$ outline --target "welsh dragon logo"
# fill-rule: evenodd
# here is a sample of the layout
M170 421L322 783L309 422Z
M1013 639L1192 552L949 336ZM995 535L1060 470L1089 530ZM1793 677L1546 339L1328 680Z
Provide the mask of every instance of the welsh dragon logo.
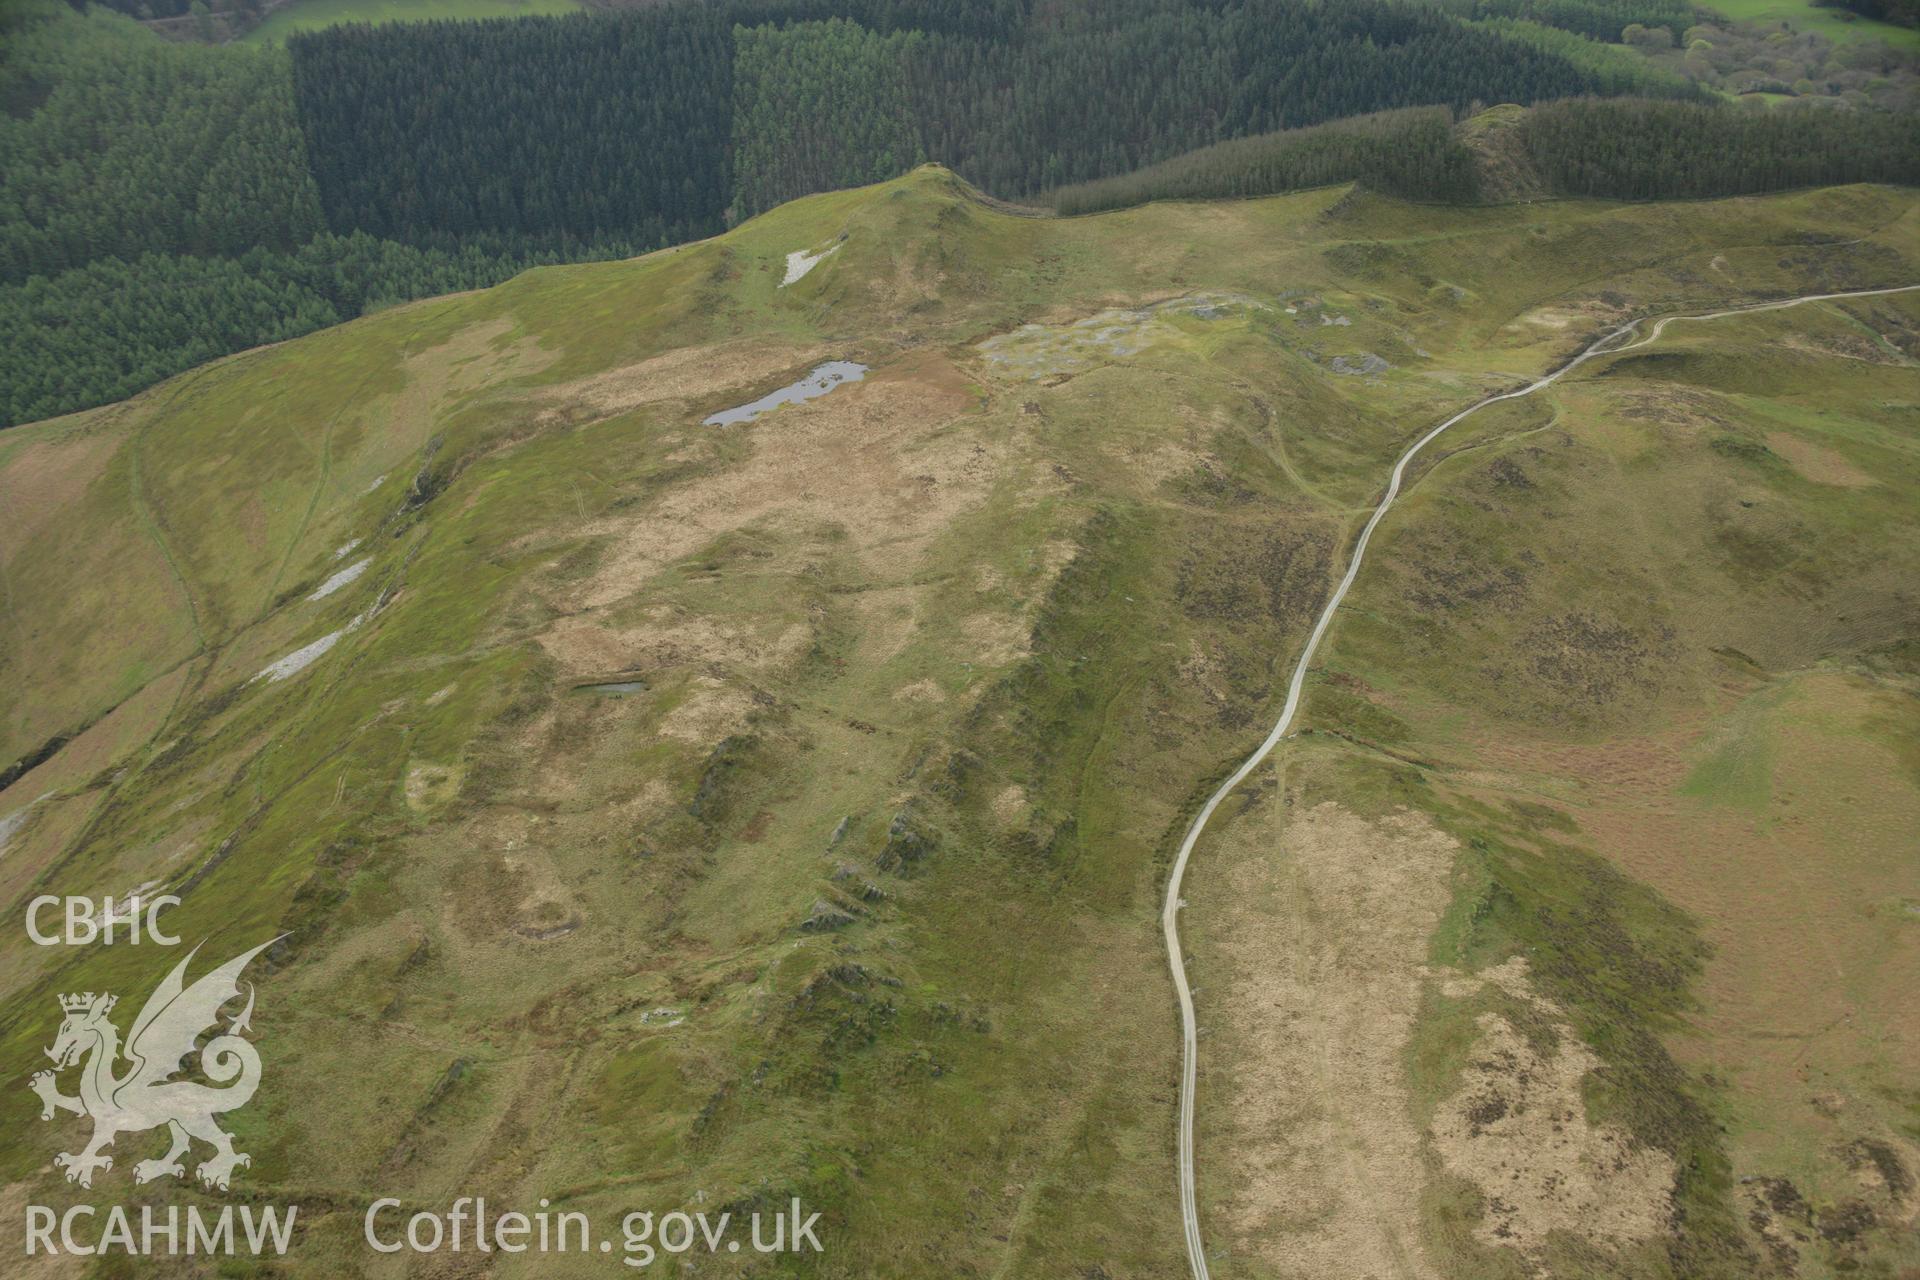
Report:
M29 1085L43 1102L42 1120L52 1120L57 1110L90 1117L96 1126L90 1141L81 1152L55 1155L68 1180L90 1188L95 1170L111 1170L112 1158L101 1153L120 1135L167 1127L172 1145L163 1157L139 1161L133 1168L136 1183L186 1174L181 1160L196 1139L214 1146L215 1154L198 1165L197 1176L207 1186L226 1191L235 1168L250 1164L250 1157L235 1150L232 1137L215 1123L214 1116L240 1109L255 1095L262 1068L255 1048L241 1033L249 1030L254 1000L250 983L245 1008L220 1030L220 1009L240 994L238 975L270 942L257 946L186 986L183 978L198 946L156 987L133 1022L123 1049L118 1029L109 1019L118 997L102 992L60 996L65 1016L54 1044L46 1051L56 1068L35 1073ZM197 1047L201 1072L219 1087L173 1078ZM60 1094L54 1075L80 1063L79 1097ZM201 1048L197 1042L206 1031L216 1032ZM114 1069L123 1056L129 1065L122 1074Z

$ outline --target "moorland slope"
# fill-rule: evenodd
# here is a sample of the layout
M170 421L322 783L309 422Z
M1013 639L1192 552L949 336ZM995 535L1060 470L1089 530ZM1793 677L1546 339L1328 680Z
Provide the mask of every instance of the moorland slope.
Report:
M285 933L258 965L261 1093L233 1117L246 1195L305 1205L290 1274L401 1273L357 1243L368 1200L554 1202L593 1213L804 1202L823 1213L818 1276L1170 1276L1185 1270L1173 1164L1180 1039L1156 923L1168 860L1194 810L1273 723L1293 660L1396 456L1461 406L1533 379L1627 318L1920 279L1920 202L1906 189L1851 187L1715 202L1430 209L1340 189L1223 205L1160 204L1087 218L1019 217L931 167L885 185L796 200L717 238L624 262L533 270L493 289L416 303L202 367L124 403L0 434L0 763L0 890L13 917L35 893L177 892L171 927L226 954ZM1414 468L1308 678L1299 730L1222 810L1194 855L1184 916L1200 1016L1198 1199L1216 1277L1314 1274L1325 1259L1372 1258L1382 1274L1740 1276L1913 1266L1915 1195L1915 870L1900 845L1920 809L1915 683L1920 304L1905 294L1687 325L1464 422ZM41 1124L27 1088L70 990L145 992L166 958L150 948L42 949L0 937L0 1077L22 1081L0 1139L6 1201L73 1198L46 1160L79 1140L79 1120ZM737 427L702 425L835 359L867 365L865 377ZM191 1185L134 1187L123 1165L91 1194L170 1202L221 1199ZM601 1258L490 1259L502 1275L604 1272ZM831 251L788 285L790 253Z

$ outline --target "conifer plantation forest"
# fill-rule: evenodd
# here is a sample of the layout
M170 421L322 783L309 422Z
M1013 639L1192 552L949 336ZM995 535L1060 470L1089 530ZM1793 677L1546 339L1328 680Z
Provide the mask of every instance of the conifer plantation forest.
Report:
M396 301L492 284L534 264L622 257L706 236L802 194L891 178L926 160L944 163L993 196L1075 213L1162 198L1263 194L1357 180L1402 198L1457 203L1504 197L1483 182L1467 117L1485 105L1545 103L1505 130L1533 171L1533 193L1641 199L1730 195L1854 181L1920 181L1920 131L1907 111L1842 106L1757 112L1610 44L1626 26L1679 33L1691 12L1672 0L1220 0L1069 0L716 0L547 17L343 26L297 35L284 47L167 43L123 15L48 0L3 0L0 24L0 426L116 400L208 358L326 326Z

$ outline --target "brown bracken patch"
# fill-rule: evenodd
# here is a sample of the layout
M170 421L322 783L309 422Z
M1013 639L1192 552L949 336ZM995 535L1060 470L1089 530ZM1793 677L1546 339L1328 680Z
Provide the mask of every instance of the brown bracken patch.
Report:
M1543 1014L1559 1023L1558 1042L1549 1053L1536 1046L1500 1014L1489 1012L1478 1017L1480 1037L1464 1072L1461 1090L1440 1106L1432 1125L1432 1139L1446 1167L1479 1188L1486 1208L1475 1233L1485 1244L1510 1247L1537 1261L1554 1233L1566 1233L1595 1246L1618 1249L1670 1231L1675 1165L1665 1151L1637 1145L1623 1129L1588 1121L1582 1082L1601 1062L1573 1033L1560 1008L1528 988L1523 960L1516 958L1496 977L1503 990L1524 996Z
M1203 1018L1230 1019L1234 1068L1219 1112L1228 1116L1232 1192L1221 1218L1238 1243L1280 1273L1303 1276L1366 1275L1435 1276L1420 1239L1420 1137L1402 1066L1419 1000L1427 941L1444 908L1456 843L1423 815L1408 810L1374 822L1327 801L1295 816L1271 799L1236 821L1235 842L1257 841L1233 868L1219 931L1232 976L1226 991L1203 1000Z
M1765 441L1771 451L1787 461L1800 476L1815 483L1840 487L1867 487L1878 483L1872 476L1857 467L1839 452L1786 432L1777 431L1768 434Z

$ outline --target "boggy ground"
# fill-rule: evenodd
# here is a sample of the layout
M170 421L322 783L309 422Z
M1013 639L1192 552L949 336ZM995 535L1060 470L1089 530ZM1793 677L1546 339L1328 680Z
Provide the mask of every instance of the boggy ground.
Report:
M769 1208L797 1195L824 1215L816 1276L1168 1276L1182 1268L1171 1165L1177 1036L1154 922L1168 841L1210 783L1263 732L1288 663L1391 456L1446 409L1549 366L1625 311L1912 276L1920 225L1911 195L1865 188L1673 208L1552 205L1464 214L1337 192L1056 221L995 212L938 169L795 203L714 240L624 263L534 271L492 291L413 305L195 371L125 404L0 435L0 760L29 764L0 791L0 879L13 917L34 893L179 892L170 925L217 956L286 933L256 968L262 1092L233 1117L247 1195L304 1205L290 1274L601 1274L603 1257L376 1258L357 1242L372 1197L584 1209ZM1743 1153L1794 1146L1761 1093L1723 1137L1704 1119L1749 1051L1714 1027L1750 1027L1725 947L1690 977L1710 906L1600 834L1606 812L1639 831L1631 790L1606 798L1496 744L1583 749L1708 722L1783 673L1845 658L1861 724L1905 726L1899 596L1910 317L1910 304L1832 309L1791 359L1813 408L1771 388L1780 368L1685 335L1686 368L1620 361L1537 405L1476 421L1483 447L1438 465L1333 639L1299 762L1200 860L1192 907L1202 976L1207 1043L1268 1046L1271 1056L1207 1061L1202 1167L1220 1274L1269 1274L1341 1251L1449 1275L1738 1256L1754 1172L1790 1180L1818 1226L1843 1184ZM115 990L129 1018L166 959L149 948L40 949L0 936L0 1078L21 1081L0 1140L8 1203L72 1200L46 1161L81 1140L80 1121L42 1124L26 1086L68 990ZM1554 1233L1550 1159L1505 1208L1482 1188L1526 1141L1475 1139L1501 1052L1539 1066L1521 1101L1566 1117L1565 1159L1617 1158L1625 1174L1587 1179L1597 1235ZM697 425L826 359L860 360L869 378L739 429ZM1896 1184L1897 1108L1860 1076L1832 1139ZM1521 955L1554 894L1580 905L1578 952ZM131 1186L134 1138L92 1196L213 1204L189 1186ZM1860 1257L1887 1257L1880 1200L1834 1220ZM1902 908L1891 899L1847 938L1896 959ZM1678 566L1706 546L1713 571L1650 594L1641 562ZM1626 500L1649 551L1592 551ZM1403 856L1384 882L1345 861L1376 835ZM846 234L841 250L783 289L785 255ZM284 681L254 679L270 663L336 632L334 645ZM1356 1006L1317 985L1360 957L1371 975ZM1644 1208L1674 1167L1685 1216ZM1299 1001L1290 1038L1251 1012ZM317 601L315 587L365 555L363 575ZM701 1258L701 1273L750 1274L753 1258ZM1836 1037L1834 1071L1879 1071ZM1355 903L1373 903L1374 935L1346 931ZM1336 1107L1309 1091L1329 1078L1354 1082ZM1826 557L1777 572L1782 547Z

